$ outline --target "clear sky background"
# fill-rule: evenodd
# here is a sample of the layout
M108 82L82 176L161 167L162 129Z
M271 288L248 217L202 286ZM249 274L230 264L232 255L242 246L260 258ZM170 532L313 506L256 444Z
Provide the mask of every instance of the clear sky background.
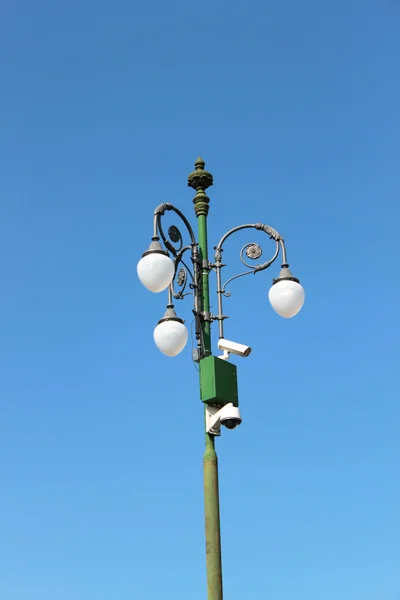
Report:
M280 266L231 284L232 297L225 304L227 337L254 347L250 358L238 360L242 426L218 439L225 590L226 600L398 600L400 596L399 370L398 263L399 192L400 4L394 0L213 2L43 1L13 0L0 8L0 245L2 290L0 297L0 596L6 600L203 600L206 596L202 474L203 422L197 375L188 346L175 360L162 356L153 343L153 328L165 310L166 294L152 295L136 279L136 264L151 239L153 208L162 201L173 202L195 222L187 176L200 153L213 175L209 235L211 248L230 227L260 220L278 229L287 240L290 264L307 291L303 313L289 321L279 318L268 304L268 289ZM253 234L234 237L226 246L227 276L240 272L239 249L249 240L264 244L265 257L274 250L267 236ZM191 304L189 298L176 309L191 324Z

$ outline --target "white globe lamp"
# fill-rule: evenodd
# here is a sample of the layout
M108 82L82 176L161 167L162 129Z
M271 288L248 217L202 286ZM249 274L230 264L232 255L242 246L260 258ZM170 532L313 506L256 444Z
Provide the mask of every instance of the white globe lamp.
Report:
M177 316L172 305L169 305L163 318L158 323L154 331L154 340L159 350L168 357L173 357L179 354L185 347L188 339L188 331L184 324L184 321Z
M305 299L305 292L298 279L294 278L287 265L283 265L279 276L274 282L269 292L269 299L272 306L276 313L281 316L288 319L297 315L303 306Z
M157 238L153 238L150 248L143 255L137 266L137 270L138 276L142 284L149 290L155 293L161 292L169 286L173 279L175 271L175 266L168 254L162 247Z

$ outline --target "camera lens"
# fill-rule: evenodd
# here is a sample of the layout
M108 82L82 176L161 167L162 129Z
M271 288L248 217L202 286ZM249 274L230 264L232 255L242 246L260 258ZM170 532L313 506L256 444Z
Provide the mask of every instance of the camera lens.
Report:
M231 430L235 428L235 427L239 425L239 421L236 419L227 419L222 422L222 423L225 427Z

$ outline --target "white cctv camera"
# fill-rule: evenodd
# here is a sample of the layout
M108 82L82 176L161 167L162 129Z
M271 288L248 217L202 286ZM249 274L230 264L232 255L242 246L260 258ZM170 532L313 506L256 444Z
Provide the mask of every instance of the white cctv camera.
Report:
M241 344L227 340L221 337L218 342L218 348L224 351L223 355L219 357L224 360L228 359L230 353L243 357L247 357L251 352L251 347Z
M230 403L222 407L223 408L206 405L206 432L215 436L221 435L221 425L223 425L229 429L233 429L240 425L242 421L239 408L235 407Z

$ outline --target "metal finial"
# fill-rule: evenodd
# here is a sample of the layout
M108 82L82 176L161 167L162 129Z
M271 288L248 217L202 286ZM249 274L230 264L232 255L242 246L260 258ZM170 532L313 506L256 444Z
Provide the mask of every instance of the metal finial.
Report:
M196 170L191 173L188 177L188 185L196 190L200 189L205 190L213 184L213 179L212 175L208 171L204 170L205 164L204 160L199 156L194 163Z
M203 215L207 215L209 209L208 205L210 201L204 190L213 185L213 176L208 171L204 170L205 164L204 160L199 156L195 162L195 166L196 170L189 174L188 179L188 186L196 190L196 195L193 200L196 216Z
M205 164L205 163L201 156L199 156L195 162L194 165L197 171L198 170L204 170Z

